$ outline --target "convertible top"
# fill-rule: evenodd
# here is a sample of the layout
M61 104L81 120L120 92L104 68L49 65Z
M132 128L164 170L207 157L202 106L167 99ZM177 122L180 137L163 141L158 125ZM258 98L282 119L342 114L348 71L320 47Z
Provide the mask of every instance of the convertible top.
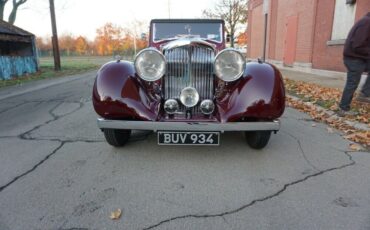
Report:
M177 23L187 23L185 22L192 23L220 23L224 24L224 20L220 19L153 19L152 18L151 23L172 23L170 22Z

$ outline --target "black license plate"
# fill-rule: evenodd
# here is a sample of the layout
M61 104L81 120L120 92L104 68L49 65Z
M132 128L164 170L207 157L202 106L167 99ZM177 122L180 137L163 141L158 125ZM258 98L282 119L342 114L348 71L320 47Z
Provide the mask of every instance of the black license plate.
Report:
M220 133L218 132L180 132L162 131L158 131L158 144L161 145L219 145L219 141Z

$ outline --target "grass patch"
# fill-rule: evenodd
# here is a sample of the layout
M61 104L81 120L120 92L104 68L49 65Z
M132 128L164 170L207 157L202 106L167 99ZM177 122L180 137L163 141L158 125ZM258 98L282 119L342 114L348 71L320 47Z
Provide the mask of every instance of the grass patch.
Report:
M37 73L31 74L27 74L7 80L0 80L0 88L8 86L21 84L35 80L48 79L59 77L74 75L87 72L89 71L96 70L104 63L113 59L110 57L61 57L61 71L54 71L54 62L52 57L44 57L40 59L40 69Z
M333 99L329 100L318 100L314 103L326 109L331 109L335 104L336 106L336 101Z

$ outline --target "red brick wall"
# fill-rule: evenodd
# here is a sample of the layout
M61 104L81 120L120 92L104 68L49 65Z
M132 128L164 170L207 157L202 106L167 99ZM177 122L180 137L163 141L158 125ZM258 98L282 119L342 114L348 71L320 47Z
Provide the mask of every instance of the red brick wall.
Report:
M342 61L343 45L328 46L326 41L330 41L331 37L334 16L335 0L270 0L270 4L268 31L268 37L267 58L275 60L282 61L284 56L286 25L288 16L298 15L298 23L297 42L295 58L295 62L312 63L312 68L339 71L346 71ZM262 0L250 0L249 3L248 35L249 39L248 48L248 57L255 58L262 56L263 36L263 28L264 24L262 12ZM370 0L357 0L356 13L355 19L356 21L370 11Z
M248 49L247 56L250 58L257 58L262 56L263 40L263 29L262 10L262 0L250 0L248 3L248 9L253 9L249 11L248 20L248 26L247 31L249 40L248 41Z
M283 61L284 49L287 17L294 15L298 15L298 24L296 58L296 62L311 62L311 58L314 11L314 4L315 0L271 0L269 19L269 27L268 52L267 57L273 59ZM250 52L249 57L253 58L260 57L262 52L263 34L263 28L262 1L255 1L249 1L250 11L249 26L248 30L250 39L249 48Z
M328 46L326 42L331 40L332 29L334 17L335 0L319 0L318 2L316 23L314 43L313 58L312 62L315 69L322 69L340 71L345 71L342 61L343 45Z
M343 45L328 46L326 42L331 40L332 29L334 17L335 0L318 0L316 24L314 41L313 58L312 57L313 68L317 69L321 69L337 71L346 71L346 70L343 64L343 55L342 57L343 49ZM355 21L356 21L370 11L370 0L357 0L356 12Z
M356 12L355 19L356 21L362 17L367 13L370 12L370 0L357 0Z
M278 5L278 1L274 0L276 1L270 1L271 6L270 4L269 21L268 27L269 29L269 38L267 43L268 45L268 53L267 55L268 59L272 59L277 60L276 55L276 46L277 26L277 21L276 21Z
M276 40L275 38L276 45L275 52L275 56L277 60L283 60L285 43L286 29L287 18L294 15L298 15L298 23L297 42L295 60L297 62L304 62L308 63L311 62L312 38L313 29L314 9L313 10L315 0L280 0L277 5L276 32Z

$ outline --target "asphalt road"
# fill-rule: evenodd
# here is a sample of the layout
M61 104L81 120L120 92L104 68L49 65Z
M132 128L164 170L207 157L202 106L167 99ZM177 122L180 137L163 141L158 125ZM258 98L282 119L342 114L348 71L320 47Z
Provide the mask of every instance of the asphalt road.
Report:
M193 147L157 146L155 133L137 133L125 148L113 148L106 143L96 125L96 115L92 109L91 92L94 74L88 74L70 81L54 85L49 83L43 88L43 82L38 83L38 90L0 100L0 230L50 229L221 229L370 229L370 152L350 152L347 141L341 138L338 133L329 133L325 125L311 121L307 115L288 108L282 118L282 130L272 137L268 146L259 152L248 147L241 133L226 133L221 136L221 147ZM119 208L123 211L120 220L110 220L110 212Z

